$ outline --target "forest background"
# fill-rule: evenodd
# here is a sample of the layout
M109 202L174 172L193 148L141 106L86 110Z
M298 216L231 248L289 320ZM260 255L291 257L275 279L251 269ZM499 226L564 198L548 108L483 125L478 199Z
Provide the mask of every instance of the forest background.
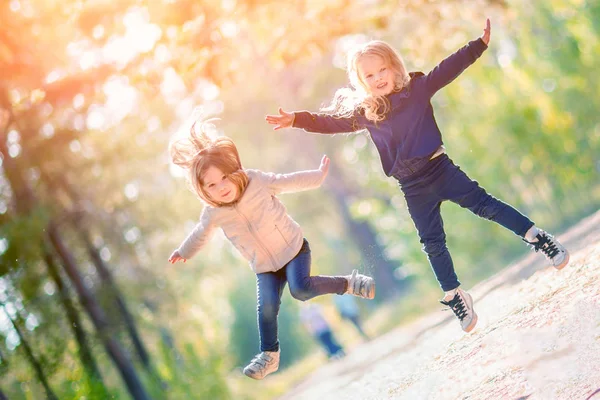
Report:
M374 337L435 307L439 292L396 182L384 176L374 146L365 134L318 136L295 130L272 131L263 118L278 108L318 110L346 80L343 55L351 45L374 38L387 40L400 51L410 71L430 71L439 61L482 33L486 16L492 20L491 46L479 60L432 100L449 155L491 193L517 207L544 228L555 233L600 208L600 76L600 0L501 1L347 0L250 1L134 0L108 1L6 0L0 6L0 399L208 398L265 399L284 392L305 373L327 360L298 321L299 303L285 293L280 318L283 370L260 385L239 373L242 366L258 351L255 304L255 277L242 258L219 233L198 256L184 264L170 265L165 261L197 221L203 206L187 188L182 171L170 164L167 148L172 137L186 133L194 116L219 116L215 134L225 134L236 140L244 166L278 173L318 167L321 154L328 154L333 162L327 182L318 190L280 197L311 243L314 274L348 274L354 267L378 279L378 299L359 304ZM522 242L502 228L478 218L452 204L443 205L443 216L460 281L468 288L528 251ZM350 349L361 340L336 314L330 296L312 300L322 304L339 338Z

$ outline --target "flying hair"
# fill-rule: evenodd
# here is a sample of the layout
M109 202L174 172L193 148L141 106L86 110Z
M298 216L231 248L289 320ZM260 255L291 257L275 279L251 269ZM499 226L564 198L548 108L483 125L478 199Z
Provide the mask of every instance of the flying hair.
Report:
M204 188L204 175L211 166L217 167L238 187L238 196L233 202L238 202L247 187L249 179L242 166L237 148L232 140L224 135L212 139L207 132L211 122L216 119L210 119L205 121L196 121L192 125L188 136L172 141L169 146L169 152L173 163L187 171L188 184L193 192L202 200L212 206L218 207L227 205L214 200Z

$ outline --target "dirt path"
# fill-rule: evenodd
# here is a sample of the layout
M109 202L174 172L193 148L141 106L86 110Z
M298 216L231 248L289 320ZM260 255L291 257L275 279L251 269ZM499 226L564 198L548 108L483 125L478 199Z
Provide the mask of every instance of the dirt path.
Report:
M471 290L479 318L478 327L470 334L463 334L451 312L437 312L391 332L357 348L344 359L323 366L278 400L417 399L586 399L600 387L600 211L559 237L571 252L571 264L561 271L546 267L543 256L533 253ZM600 392L591 399L600 400Z

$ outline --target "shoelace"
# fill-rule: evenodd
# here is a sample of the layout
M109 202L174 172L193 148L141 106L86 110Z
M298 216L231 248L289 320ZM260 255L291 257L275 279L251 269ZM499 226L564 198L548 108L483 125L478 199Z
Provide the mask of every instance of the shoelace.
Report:
M538 240L537 242L530 242L525 240L528 244L532 245L535 251L537 252L541 250L548 258L552 259L560 252L556 245L552 240L550 236L544 233L540 233L536 236Z
M466 316L467 314L467 311L464 303L462 299L459 295L460 294L456 293L454 298L448 302L440 301L443 304L449 306L461 322Z
M353 293L359 295L363 297L367 297L368 293L368 288L367 288L369 280L369 278L365 276L363 276L357 275L354 282L353 283Z

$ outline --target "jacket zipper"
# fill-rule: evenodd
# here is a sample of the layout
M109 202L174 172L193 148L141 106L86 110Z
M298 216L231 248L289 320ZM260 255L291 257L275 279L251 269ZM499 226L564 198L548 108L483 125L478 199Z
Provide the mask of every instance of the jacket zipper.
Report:
M289 244L287 240L279 228L277 224L275 224L275 227L278 232L288 247L290 247L290 242Z
M277 265L272 255L263 243L255 232L250 222L244 214L238 209L237 205L234 205L234 208L236 211L243 219L245 221L250 232L256 241L262 249L268 256L270 258L271 262L275 269L276 272L277 268Z

